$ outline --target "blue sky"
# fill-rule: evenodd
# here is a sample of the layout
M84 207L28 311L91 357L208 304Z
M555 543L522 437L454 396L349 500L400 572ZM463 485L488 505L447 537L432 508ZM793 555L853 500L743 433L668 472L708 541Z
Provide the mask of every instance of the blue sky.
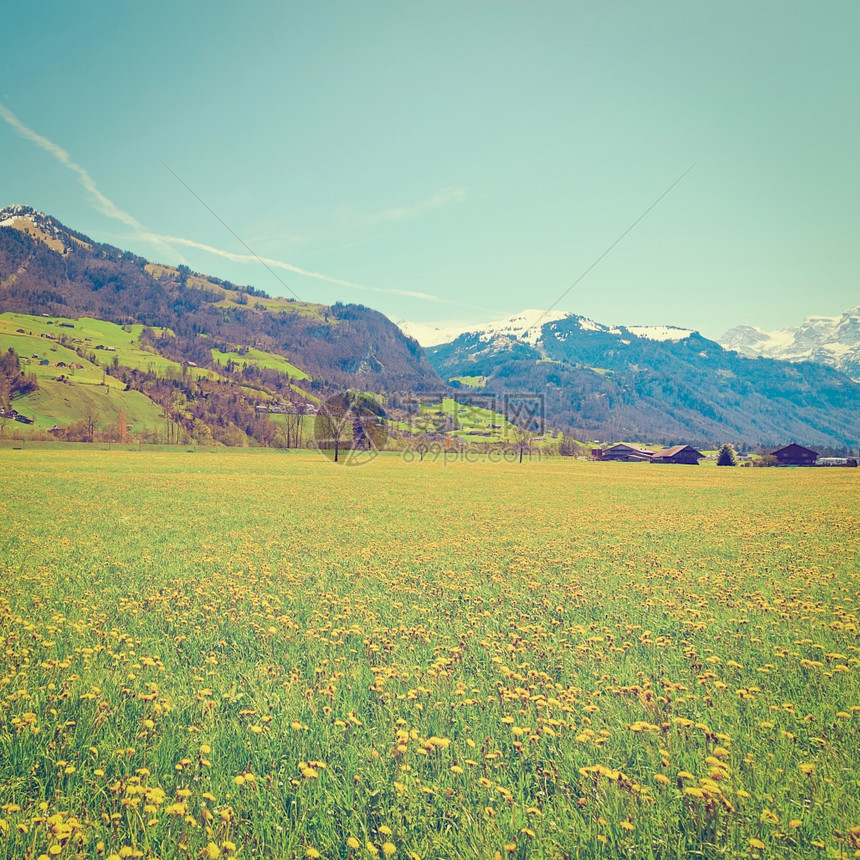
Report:
M69 3L7 4L0 41L0 202L28 204L101 241L283 295L289 292L232 234L239 236L303 300L361 302L396 318L428 323L480 322L530 307L547 308L692 165L696 167L556 306L611 324L678 324L714 336L740 322L771 328L797 323L808 314L836 314L860 302L860 113L858 107L860 4L849 2L504 2ZM230 227L226 228L171 174L171 170Z

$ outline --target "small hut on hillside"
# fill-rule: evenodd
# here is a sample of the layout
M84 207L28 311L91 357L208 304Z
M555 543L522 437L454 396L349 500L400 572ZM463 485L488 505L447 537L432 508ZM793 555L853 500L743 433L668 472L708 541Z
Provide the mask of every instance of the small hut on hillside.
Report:
M779 466L813 466L819 455L818 452L792 442L792 444L770 453L777 458Z
M672 447L662 449L654 454L650 461L653 463L669 463L693 465L698 465L699 460L703 458L703 454L692 447L688 445L677 445Z

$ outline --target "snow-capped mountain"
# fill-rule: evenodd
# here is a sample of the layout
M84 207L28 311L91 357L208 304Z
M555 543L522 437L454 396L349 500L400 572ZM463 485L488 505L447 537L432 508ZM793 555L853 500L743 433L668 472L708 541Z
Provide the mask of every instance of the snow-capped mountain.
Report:
M91 247L84 237L67 228L54 218L30 207L16 204L0 208L0 227L11 227L45 243L52 250L64 255L68 250L70 242L74 242L83 247Z
M860 382L860 306L845 311L841 316L808 316L800 326L768 331L752 326L742 325L729 329L717 340L723 347L748 356L762 356L795 362L810 361L834 367Z
M537 309L527 309L515 315L489 323L447 327L435 327L399 320L398 325L404 333L418 341L423 347L429 348L452 342L464 334L476 338L484 344L500 338L526 343L536 347L542 339L549 336L562 341L568 336L572 327L582 331L603 332L612 335L638 338L656 341L674 341L686 338L693 334L692 330L667 325L651 326L605 326L586 317L563 311L545 311Z
M466 397L536 398L556 423L574 428L589 438L658 438L695 443L730 438L755 444L769 444L786 438L803 439L816 444L851 443L860 436L860 386L832 368L807 363L794 365L771 359L752 359L727 350L693 330L666 325L648 326L605 325L577 314L531 310L485 325L430 331L438 345L426 347L429 360L444 381L467 391Z

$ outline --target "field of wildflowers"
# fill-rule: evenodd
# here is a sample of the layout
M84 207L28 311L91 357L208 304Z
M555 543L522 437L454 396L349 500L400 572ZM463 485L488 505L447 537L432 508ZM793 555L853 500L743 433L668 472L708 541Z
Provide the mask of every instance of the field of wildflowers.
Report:
M860 857L860 507L856 469L714 469L550 460L521 464L411 462L384 454L362 469L343 469L310 452L167 453L4 450L0 460L0 859L71 858L287 858Z

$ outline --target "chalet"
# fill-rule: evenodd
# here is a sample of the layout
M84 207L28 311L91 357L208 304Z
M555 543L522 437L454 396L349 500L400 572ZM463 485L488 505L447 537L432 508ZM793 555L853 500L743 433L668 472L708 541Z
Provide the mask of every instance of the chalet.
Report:
M650 460L653 463L670 463L694 465L698 465L698 461L704 457L704 455L689 445L678 445L671 447L662 449L654 453Z
M636 446L628 445L624 443L619 443L603 450L600 460L607 460L629 462L641 462L650 461L653 455L652 451Z
M779 466L814 466L819 453L802 446L795 443L790 443L792 444L770 453L777 459Z

